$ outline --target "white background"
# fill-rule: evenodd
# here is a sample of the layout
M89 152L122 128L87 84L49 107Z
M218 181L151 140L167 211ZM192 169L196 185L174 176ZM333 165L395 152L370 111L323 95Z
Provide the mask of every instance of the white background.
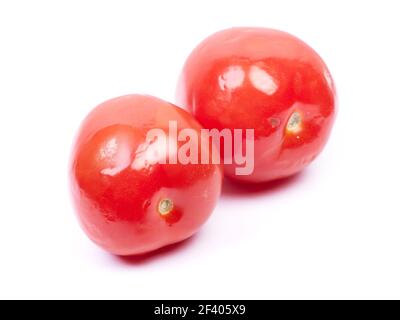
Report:
M149 1L16 1L0 2L0 298L7 298L265 298L400 298L400 142L400 78L400 25L398 1ZM148 93L173 102L176 81L185 58L200 41L213 32L233 26L264 26L285 30L303 39L318 51L328 64L337 86L340 104L338 117L329 143L323 153L302 175L287 183L246 191L228 184L212 217L197 236L177 247L146 258L123 259L112 256L93 245L79 228L70 203L67 179L67 165L73 139L80 122L93 107L109 98L129 93Z

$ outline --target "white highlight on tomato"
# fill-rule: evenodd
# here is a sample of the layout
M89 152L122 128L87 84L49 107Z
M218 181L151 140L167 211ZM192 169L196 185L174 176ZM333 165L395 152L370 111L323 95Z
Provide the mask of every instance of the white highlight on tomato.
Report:
M105 168L100 172L105 175L113 176L117 174L123 170L129 165L130 161L130 155L131 151L130 150L129 145L123 144L125 143L118 142L116 138L112 138L112 139L108 141L104 147L100 151L100 157L103 161L105 158L110 165L110 168Z
M255 88L264 93L268 95L272 95L277 91L278 87L278 86L273 77L264 70L257 66L254 65L250 67L249 76L250 80Z
M227 89L232 90L241 86L243 82L245 77L245 73L242 68L243 67L237 66L230 66L225 73L220 76L218 80L221 91Z

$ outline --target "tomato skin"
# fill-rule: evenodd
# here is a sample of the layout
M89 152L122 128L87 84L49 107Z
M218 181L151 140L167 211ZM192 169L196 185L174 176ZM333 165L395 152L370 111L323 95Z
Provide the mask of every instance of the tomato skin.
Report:
M321 152L328 139L336 115L336 94L332 78L324 62L316 52L299 39L285 32L263 28L234 28L218 32L205 39L191 54L184 65L177 89L177 104L190 111L205 128L254 129L255 140L254 145L254 172L249 175L236 175L236 164L228 164L224 166L225 175L230 178L246 182L264 182L289 176L299 172ZM297 117L301 123L296 127L290 125Z
M72 197L80 223L87 234L94 242L109 252L119 255L132 255L146 253L167 245L181 241L193 235L207 219L215 206L221 190L222 172L219 165L209 164L164 164L149 162L144 152L149 145L146 139L146 132L153 128L161 128L168 134L168 120L177 120L178 129L189 128L198 131L202 128L195 119L184 110L154 97L137 95L129 95L107 101L93 110L82 124L73 149L70 170ZM166 199L173 202L164 202L166 212L171 209L167 214L160 214L160 204ZM168 149L160 147L159 154L167 156Z

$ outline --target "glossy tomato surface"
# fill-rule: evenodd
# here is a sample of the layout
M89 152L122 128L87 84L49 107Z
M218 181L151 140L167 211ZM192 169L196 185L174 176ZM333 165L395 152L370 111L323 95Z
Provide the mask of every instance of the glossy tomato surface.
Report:
M185 239L194 234L210 215L220 194L222 175L220 166L211 164L187 164L171 163L169 156L177 152L184 142L178 142L175 148L165 147L165 141L174 141L169 129L169 121L176 121L177 130L189 129L193 132L200 132L201 126L189 113L169 103L150 96L130 95L110 100L100 105L90 113L82 125L73 149L70 171L72 194L78 217L84 230L93 241L108 251L118 255L131 255L145 253ZM165 140L160 136L148 138L147 133L154 128L161 129L165 134ZM195 146L200 145L200 134Z
M325 64L318 54L306 44L297 38L287 33L275 30L262 28L233 28L216 33L205 40L191 53L184 66L177 89L177 102L192 113L205 128L230 129L254 129L254 171L249 175L237 175L235 169L239 166L234 163L225 165L225 173L228 177L247 182L263 182L289 176L299 172L319 154L327 141L335 116L335 90L332 78Z

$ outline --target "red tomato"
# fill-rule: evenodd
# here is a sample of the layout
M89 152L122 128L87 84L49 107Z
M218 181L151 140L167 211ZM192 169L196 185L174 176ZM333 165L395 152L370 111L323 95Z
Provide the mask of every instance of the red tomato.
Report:
M150 129L159 128L164 132L167 140L171 138L168 131L170 119L176 121L178 130L189 128L198 133L202 126L186 111L166 102L150 96L129 95L110 100L98 106L85 120L80 130L73 151L70 171L73 200L83 229L94 242L108 251L118 255L131 255L145 253L185 239L194 234L210 215L220 194L222 175L220 166L213 164L189 164L185 165L168 163L162 164L157 159L168 157L178 150L165 148L159 139L147 140L147 133ZM183 144L179 141L178 147Z
M316 52L298 38L280 31L261 28L233 28L216 33L205 40L192 52L183 68L177 92L177 101L194 115L205 128L230 129L254 129L255 144L254 149L254 171L249 175L235 175L238 165L232 164L225 165L225 173L228 177L249 182L262 182L289 176L299 172L319 154L327 141L335 116L335 91L332 78L324 62Z

